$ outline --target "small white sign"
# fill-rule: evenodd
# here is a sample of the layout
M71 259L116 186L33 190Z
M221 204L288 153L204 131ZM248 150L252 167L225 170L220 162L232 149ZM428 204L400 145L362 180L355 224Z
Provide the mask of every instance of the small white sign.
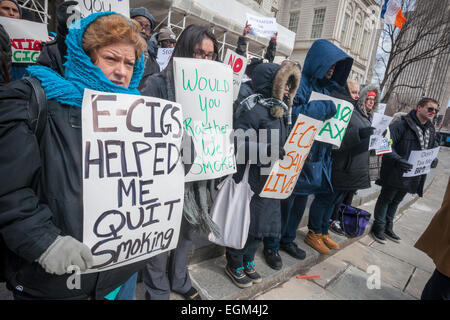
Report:
M379 150L377 151L390 149L389 145L386 145L386 139L383 137L383 133L388 127L391 122L392 122L393 118L379 113L374 113L372 123L372 127L376 128L371 138L370 136L369 150ZM386 151L382 153L387 153Z
M386 110L386 104L380 103L379 102L378 107L377 113L379 113L384 115Z
M250 35L254 35L259 37L270 38L276 34L278 29L277 24L275 18L271 18L259 16L252 15L247 13L247 22L250 26Z
M313 91L309 101L324 100L330 100L334 102L336 106L337 111L334 117L324 122L324 124L320 131L316 136L315 140L336 145L339 149L346 132L347 127L350 121L354 108L354 106L350 102L332 97L322 94Z
M163 71L167 66L173 53L174 48L159 48L158 51L156 60L160 67L160 71Z
M85 0L81 1L78 1L78 5L76 7L83 17L86 17L91 14L101 12L111 11L119 13L129 18L130 16L130 7L129 0Z
M404 173L403 177L412 177L420 175L427 174L431 169L431 164L433 160L437 158L440 148L439 146L435 148L426 150L416 151L412 151L408 160L408 163L412 164L413 168L408 172Z
M42 43L51 40L51 37L49 37L46 24L34 22L22 19L16 19L4 17L0 17L0 23L8 34L10 39L12 54L12 63L35 63L39 57L41 50Z
M233 72L233 100L236 100L238 96L243 77L244 76L247 64L247 59L243 56L239 55L232 50L228 48L225 58L224 63L228 65L232 68Z

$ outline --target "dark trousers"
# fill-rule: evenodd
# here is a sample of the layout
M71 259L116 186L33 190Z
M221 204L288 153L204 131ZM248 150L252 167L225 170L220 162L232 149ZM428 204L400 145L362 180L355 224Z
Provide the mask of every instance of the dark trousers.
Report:
M264 238L264 248L266 249L279 250L280 244L288 244L294 242L296 235L297 230L302 218L307 204L308 196L306 195L302 196L298 195L292 195L286 199L281 201L281 238L269 237Z
M187 265L187 259L192 247L192 243L191 234L193 230L190 224L183 217L181 223L180 234L177 247L169 252L165 252L157 255L149 259L145 267L142 271L142 278L146 291L146 298L150 300L169 300L171 290L178 293L183 294L187 293L192 286Z
M435 270L425 286L421 296L421 300L450 300L450 278L446 276L441 273L436 269Z
M341 201L345 191L337 191L334 193L316 194L309 211L309 217L308 228L312 231L317 234L327 234L330 226L329 221L333 212L335 205Z
M345 191L343 197L342 201L340 203L336 204L332 215L332 220L337 221L335 220L340 221L340 219L339 208L341 204L350 205L352 204L353 198L356 193L356 190L351 190L353 191Z
M392 228L396 211L397 211L398 206L405 196L407 192L393 188L387 187L382 187L381 192L377 200L374 211L374 219L373 228L376 228L378 230L385 230L385 228Z
M240 268L250 262L254 261L255 255L259 245L260 239L254 237L249 234L245 245L243 249L238 249L227 247L226 250L226 259L231 268L235 269Z

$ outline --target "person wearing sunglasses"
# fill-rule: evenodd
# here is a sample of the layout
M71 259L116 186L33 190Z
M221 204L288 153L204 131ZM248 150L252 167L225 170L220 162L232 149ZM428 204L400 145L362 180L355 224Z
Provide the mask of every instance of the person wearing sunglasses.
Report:
M439 104L435 99L429 98L423 98L418 103L416 109L411 110L407 115L401 117L401 119L393 123L389 127L390 134L392 141L392 153L383 155L380 177L375 183L382 186L381 192L378 198L374 211L374 221L371 233L372 237L378 242L384 244L387 242L386 238L396 242L401 242L400 237L394 233L393 228L394 217L398 206L407 193L417 194L422 198L427 174L410 177L403 177L403 174L411 170L413 165L407 162L412 151L432 149L438 146L438 142L435 135L435 131L432 121L439 109ZM435 158L430 167L435 168L439 159Z

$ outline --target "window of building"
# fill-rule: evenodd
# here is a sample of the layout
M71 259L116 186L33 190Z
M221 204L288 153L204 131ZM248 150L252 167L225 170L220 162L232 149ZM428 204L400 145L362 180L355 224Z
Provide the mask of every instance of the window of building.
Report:
M274 17L277 18L278 11L279 10L273 7L271 8L271 12L275 13L274 14Z
M288 24L288 29L296 33L297 33L299 21L300 12L294 12L290 14L289 25Z
M361 26L359 23L355 23L355 25L352 36L351 46L351 50L355 52L360 48L357 45L358 36L360 32Z
M256 2L260 5L262 4L262 0L253 0Z
M311 38L320 38L322 35L322 33L326 9L324 8L320 8L322 9L315 9L312 27Z
M370 41L371 43L370 34L369 32L366 28L364 31L363 39L362 37L359 53L362 58L366 58L368 57L368 53L370 49Z
M348 25L348 24L350 17L348 14L345 14L343 24L342 26L340 40L343 45L345 44L345 38L347 33Z

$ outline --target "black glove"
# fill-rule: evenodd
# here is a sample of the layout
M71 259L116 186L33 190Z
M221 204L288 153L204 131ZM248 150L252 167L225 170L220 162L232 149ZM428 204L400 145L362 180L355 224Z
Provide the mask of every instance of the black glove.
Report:
M360 128L359 131L359 135L361 140L362 140L371 136L374 132L375 128L371 127L367 127L363 128Z
M436 158L432 161L431 166L431 168L436 168L438 164L438 158Z
M405 173L409 171L413 168L413 165L409 163L404 159L398 159L395 164L399 168L401 172Z

